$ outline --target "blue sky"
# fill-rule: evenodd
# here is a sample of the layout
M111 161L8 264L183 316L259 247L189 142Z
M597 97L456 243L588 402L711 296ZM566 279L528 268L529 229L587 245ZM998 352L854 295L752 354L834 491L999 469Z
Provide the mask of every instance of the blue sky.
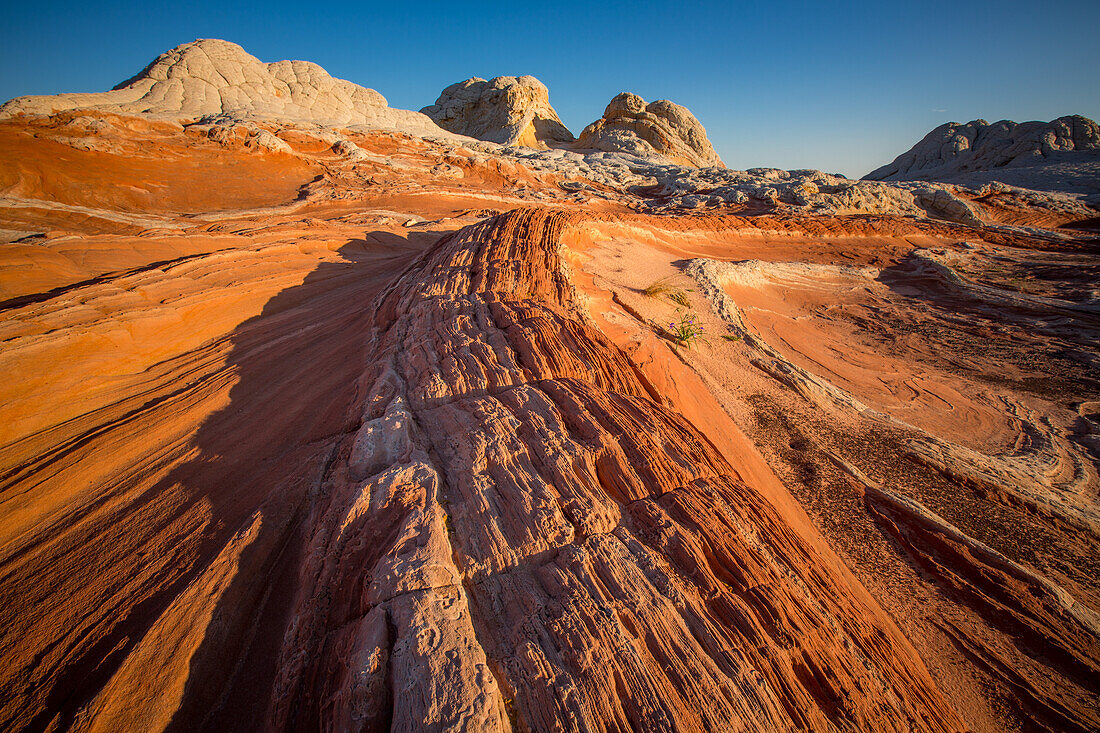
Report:
M443 86L468 77L531 74L545 82L562 120L575 133L598 117L613 94L629 90L650 100L667 98L689 107L703 123L728 167L815 168L858 176L892 159L939 123L977 118L1027 120L1081 114L1100 120L1100 1L920 2L553 2L312 2L275 0L265 3L37 2L9 3L0 12L0 99L27 94L105 90L134 74L163 50L202 36L234 40L261 60L302 59L318 62L332 74L378 90L396 107L416 109L433 102Z

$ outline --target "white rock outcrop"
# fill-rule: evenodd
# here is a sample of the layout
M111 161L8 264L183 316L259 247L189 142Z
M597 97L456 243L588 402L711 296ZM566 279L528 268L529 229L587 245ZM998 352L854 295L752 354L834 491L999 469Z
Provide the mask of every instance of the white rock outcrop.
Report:
M390 108L379 92L331 76L317 64L304 61L261 62L235 43L216 39L200 39L177 47L159 56L138 74L107 92L17 97L0 106L0 118L17 114L49 114L72 109L92 109L121 114L138 114L169 119L193 119L218 116L241 119L302 122L396 130L413 134L447 136L428 117L416 112Z
M733 206L748 214L789 211L829 216L859 214L928 218L972 225L993 223L993 218L979 201L986 196L1006 196L1056 220L1071 221L1092 218L1095 212L1077 194L1028 190L997 182L972 185L919 181L884 182L849 179L843 176L810 169L790 170L755 168L743 171L717 167L696 168L623 152L578 152L573 150L512 148L496 152L515 160L530 170L551 173L561 179L559 187L571 193L576 201L599 198L622 201L624 195L634 209L653 212L720 211Z
M605 110L603 117L585 128L577 140L576 149L627 153L645 158L651 158L699 168L724 165L708 139L704 128L689 110L668 100L659 100L648 104L639 96L624 92L614 97Z
M1095 173L1100 157L1100 125L1086 117L1075 115L1062 117L1049 122L1024 122L1000 121L991 124L981 119L962 124L951 122L935 128L907 152L864 177L869 180L892 181L915 180L999 180L1017 185L1037 185L1046 189L1047 168L1064 184L1072 184L1074 165L1084 165Z
M518 77L506 76L496 77L488 81L474 77L447 87L442 92L435 103L420 110L443 128L455 133L506 145L520 145L530 147L549 147L573 142L574 137L561 121L549 101L549 89L534 77L528 75Z

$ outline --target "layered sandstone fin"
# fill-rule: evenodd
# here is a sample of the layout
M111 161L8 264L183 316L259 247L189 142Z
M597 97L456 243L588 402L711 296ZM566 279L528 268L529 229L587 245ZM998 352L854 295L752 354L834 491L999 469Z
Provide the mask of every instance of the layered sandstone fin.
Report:
M326 509L314 515L312 534L325 544L308 554L321 565L303 568L304 594L296 612L296 630L283 653L294 681L275 705L277 728L296 710L300 727L333 725L346 704L370 711L373 682L332 710L317 707L329 670L351 663L346 650L372 648L371 658L390 659L387 680L397 730L420 714L433 730L459 730L473 720L483 729L572 730L772 730L791 729L962 730L962 726L903 636L827 549L785 492L753 484L683 416L582 313L562 257L563 235L585 218L546 210L520 210L457 232L412 266L377 303L374 350L361 427L328 473ZM435 701L454 699L447 718L417 704L423 694ZM371 618L389 618L390 647Z

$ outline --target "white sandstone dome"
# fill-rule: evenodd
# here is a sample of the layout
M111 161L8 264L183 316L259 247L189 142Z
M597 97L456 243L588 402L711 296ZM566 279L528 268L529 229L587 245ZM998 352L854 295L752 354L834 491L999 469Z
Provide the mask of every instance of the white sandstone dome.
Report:
M301 61L262 62L235 43L216 39L200 39L177 47L159 56L139 73L107 92L18 97L0 106L0 116L19 114L48 114L71 109L93 109L121 114L136 114L175 119L225 116L240 119L270 120L393 129L419 134L442 134L441 130L422 114L389 108L384 97L374 90L332 76L316 63Z

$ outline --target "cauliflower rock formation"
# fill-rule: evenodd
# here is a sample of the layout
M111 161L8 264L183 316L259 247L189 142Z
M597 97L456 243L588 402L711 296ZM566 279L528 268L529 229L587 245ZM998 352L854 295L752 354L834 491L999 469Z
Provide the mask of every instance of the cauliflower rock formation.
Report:
M501 76L487 81L476 77L448 86L442 92L434 104L420 110L443 128L452 132L496 143L534 147L546 147L573 142L574 137L561 121L549 101L548 88L533 76L526 75L521 77Z
M1063 116L1050 122L1024 122L1000 121L991 124L981 119L962 124L951 122L935 128L907 152L899 156L891 163L868 174L865 179L885 181L918 180L996 180L1032 188L1088 191L1088 180L1096 189L1100 164L1100 125L1082 115Z
M581 149L591 149L609 152L624 152L650 158L662 158L674 163L696 167L724 166L708 139L704 128L689 110L668 100L659 100L648 104L639 96L624 91L611 100L602 118L583 129L575 147Z
M389 108L385 98L374 90L331 76L316 63L301 61L262 62L234 43L216 39L201 39L178 46L158 57L138 74L107 92L18 97L0 106L0 117L22 114L49 114L72 109L91 109L122 114L139 114L170 119L224 116L239 119L263 119L341 125L361 125L378 129L393 129L423 135L443 135L443 131L420 113Z

